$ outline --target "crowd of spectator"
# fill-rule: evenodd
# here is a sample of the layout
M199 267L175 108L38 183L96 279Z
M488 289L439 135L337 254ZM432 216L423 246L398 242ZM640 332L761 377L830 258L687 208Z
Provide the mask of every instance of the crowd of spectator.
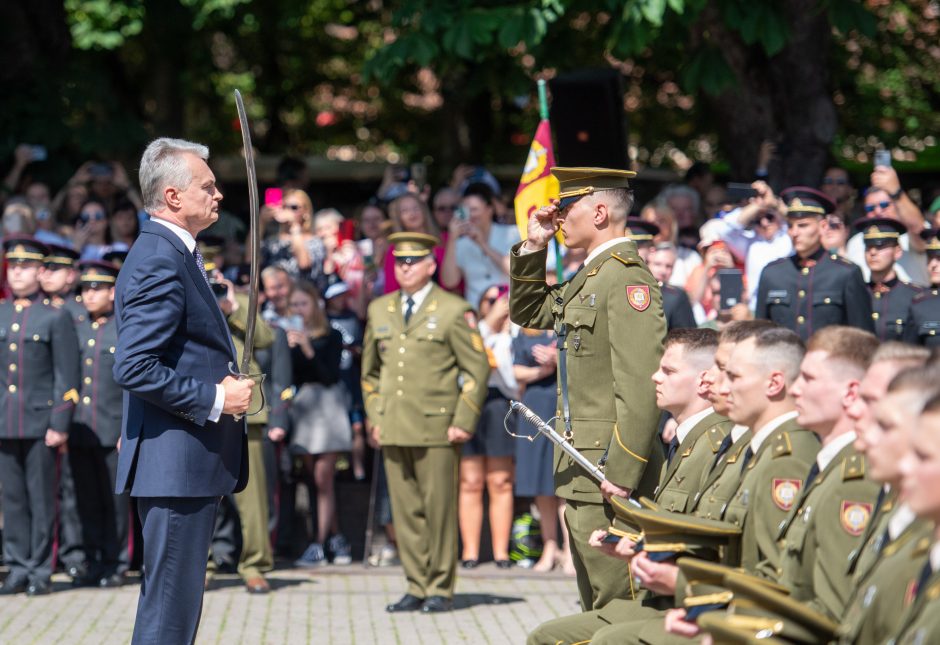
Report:
M271 534L277 552L306 567L351 562L350 542L341 530L334 482L340 472L358 482L370 478L372 441L359 383L359 361L367 306L373 298L398 289L387 236L394 232L422 232L438 237L436 283L473 305L492 369L487 400L474 438L461 449L459 512L463 567L474 568L481 562L481 536L487 508L491 555L498 567L512 567L513 559L540 572L557 567L573 573L561 518L564 502L554 495L551 445L513 439L504 426L511 399L520 399L546 420L556 415L556 348L552 331L522 329L508 320L509 251L520 238L512 206L512 191L481 167L460 166L448 184L433 189L391 166L373 198L347 212L319 202L299 160L285 159L261 209L264 234L261 252L263 320L287 340L291 389L273 394L290 408L289 427L268 427L265 439ZM752 318L757 310L760 278L768 266L795 253L787 202L759 168L747 186L719 184L705 164L695 164L682 181L664 186L655 198L637 206L626 236L648 223L652 234L643 254L656 280L678 294L692 315L670 318L670 324L722 328L730 321ZM877 166L864 178L867 186L860 190L843 168L830 167L815 188L833 203L818 225L823 250L857 266L872 289L892 277L924 289L940 284L940 257L931 250L940 221L939 191L922 191L914 201L891 166ZM36 178L32 146L18 146L0 190L3 236L32 236L40 242L72 248L82 260L118 259L131 247L147 214L127 168L116 162L86 162L58 191ZM232 291L244 291L247 275L246 228L236 217L224 214L199 244L213 250L214 278ZM895 220L901 224L892 275L875 266L864 235L866 218ZM529 504L541 522L542 556L525 559L510 549L513 520ZM549 252L550 280L570 278L585 258L561 248ZM377 524L385 527L387 545L372 561L383 564L395 562L394 532L379 482ZM309 488L310 514L299 526L294 521L298 483ZM309 538L303 552L291 551L298 530ZM902 339L927 344L918 329L907 329ZM736 284L726 276L739 276L740 294L722 293ZM512 432L531 432L510 424Z

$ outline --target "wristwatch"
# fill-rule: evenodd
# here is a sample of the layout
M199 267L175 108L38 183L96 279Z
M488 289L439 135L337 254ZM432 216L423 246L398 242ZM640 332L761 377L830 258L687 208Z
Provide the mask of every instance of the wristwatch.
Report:
M904 191L903 189L904 188L899 186L898 190L894 193L889 193L888 196L889 196L891 200L895 201L900 198Z

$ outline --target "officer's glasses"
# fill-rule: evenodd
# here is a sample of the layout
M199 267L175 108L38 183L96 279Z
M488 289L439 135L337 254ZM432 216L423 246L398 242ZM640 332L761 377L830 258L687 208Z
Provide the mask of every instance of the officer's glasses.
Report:
M885 210L889 208L892 202L888 201L883 201L873 204L869 205L865 205L864 209L866 213L871 213L877 210Z

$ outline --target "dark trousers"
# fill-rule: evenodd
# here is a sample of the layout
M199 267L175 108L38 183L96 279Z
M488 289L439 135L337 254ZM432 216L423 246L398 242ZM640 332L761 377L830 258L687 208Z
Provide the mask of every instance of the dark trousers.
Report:
M143 575L132 642L137 645L145 644L164 645L190 644L194 642L201 614L208 551L219 501L219 497L178 498L158 497L138 497L137 502L144 538Z
M73 452L71 444L67 453L59 456L58 465L58 491L59 499L57 549L57 558L66 568L73 567L83 568L88 560L80 506L79 491L86 495L85 487L79 483L81 475L75 471L82 468L81 457Z
M129 495L125 493L118 495L114 493L118 453L116 449L94 445L82 445L69 447L69 459L74 483L79 494L77 498L85 556L92 573L99 578L125 572L129 569L128 533L129 529Z
M56 495L56 468L55 449L47 447L42 439L5 439L0 442L0 483L4 516L3 551L5 561L10 570L8 581L10 585L24 583L28 580L48 583L52 572L52 542L54 530Z

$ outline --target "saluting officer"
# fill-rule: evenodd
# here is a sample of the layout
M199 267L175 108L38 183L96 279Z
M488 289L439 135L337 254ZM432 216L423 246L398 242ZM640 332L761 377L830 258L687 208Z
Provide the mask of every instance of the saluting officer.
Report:
M693 328L697 327L689 298L685 291L657 279L662 296L664 314L668 330L679 328ZM650 254L653 249L655 235L659 233L658 225L636 217L628 217L624 235L636 244L638 253L645 263L649 264Z
M926 241L927 265L931 286L923 291L913 299L911 307L911 323L908 328L905 341L930 347L940 346L940 239L937 235L939 231L932 229L925 229L922 234Z
M78 349L74 325L67 313L43 304L39 281L47 248L41 243L29 237L10 237L3 242L7 264L7 282L14 298L0 302L0 371L3 375L0 385L0 483L5 521L3 551L10 573L0 590L5 595L26 591L28 595L49 594L52 563L52 548L55 502L55 453L67 440L75 404L78 399Z
M870 270L871 279L867 286L871 295L872 313L876 336L882 341L891 340L903 340L912 326L912 317L911 308L913 300L921 293L922 289L899 279L895 270L895 263L904 254L899 242L900 236L907 232L906 226L898 220L891 218L868 218L856 222L855 227L862 235L865 247L865 261Z
M76 251L68 247L54 244L47 244L48 252L44 259L44 270L40 277L40 283L42 290L46 295L44 304L50 304L58 308L65 308L76 322L85 313L81 296L76 290L79 273L77 263L81 255Z
M128 534L129 528L129 498L127 493L115 494L115 479L118 457L117 445L120 437L122 416L122 391L113 378L114 353L117 342L117 331L113 313L114 288L119 268L104 261L87 261L80 264L80 283L83 308L86 312L76 324L81 356L81 396L69 438L69 460L79 498L78 506L88 560L85 582L102 587L119 587L129 566Z
M417 233L395 233L389 237L395 262L395 277L402 289L374 300L369 307L362 362L362 386L367 411L382 447L399 549L408 584L407 593L398 601L385 607L388 612L417 611L432 613L451 610L457 562L457 480L460 446L473 435L485 397L490 369L473 312L467 302L443 290L431 281L437 267L432 250L440 242L433 236Z
M874 332L870 300L861 271L855 264L825 250L821 243L821 231L827 224L821 220L836 208L825 195L811 188L793 187L782 191L781 196L787 205L788 231L796 253L768 264L763 270L759 282L755 317L768 319L795 331L805 341L815 332L827 326L838 324L856 327Z
M613 599L632 595L627 562L614 561L587 544L593 530L609 527L614 516L603 496L629 497L634 490L651 496L656 484L663 456L657 437L659 415L651 376L658 369L666 329L660 289L638 252L635 243L621 236L634 199L628 180L636 174L630 171L590 168L553 168L551 172L560 180L560 199L534 212L529 218L527 240L514 246L510 255L510 308L512 321L526 328L555 329L559 342L559 430L588 460L604 463L606 480L601 486L559 448L555 452L555 493L567 500L566 515L583 611L601 608ZM560 228L569 248L584 249L588 255L582 267L570 281L549 287L545 281L547 244Z

